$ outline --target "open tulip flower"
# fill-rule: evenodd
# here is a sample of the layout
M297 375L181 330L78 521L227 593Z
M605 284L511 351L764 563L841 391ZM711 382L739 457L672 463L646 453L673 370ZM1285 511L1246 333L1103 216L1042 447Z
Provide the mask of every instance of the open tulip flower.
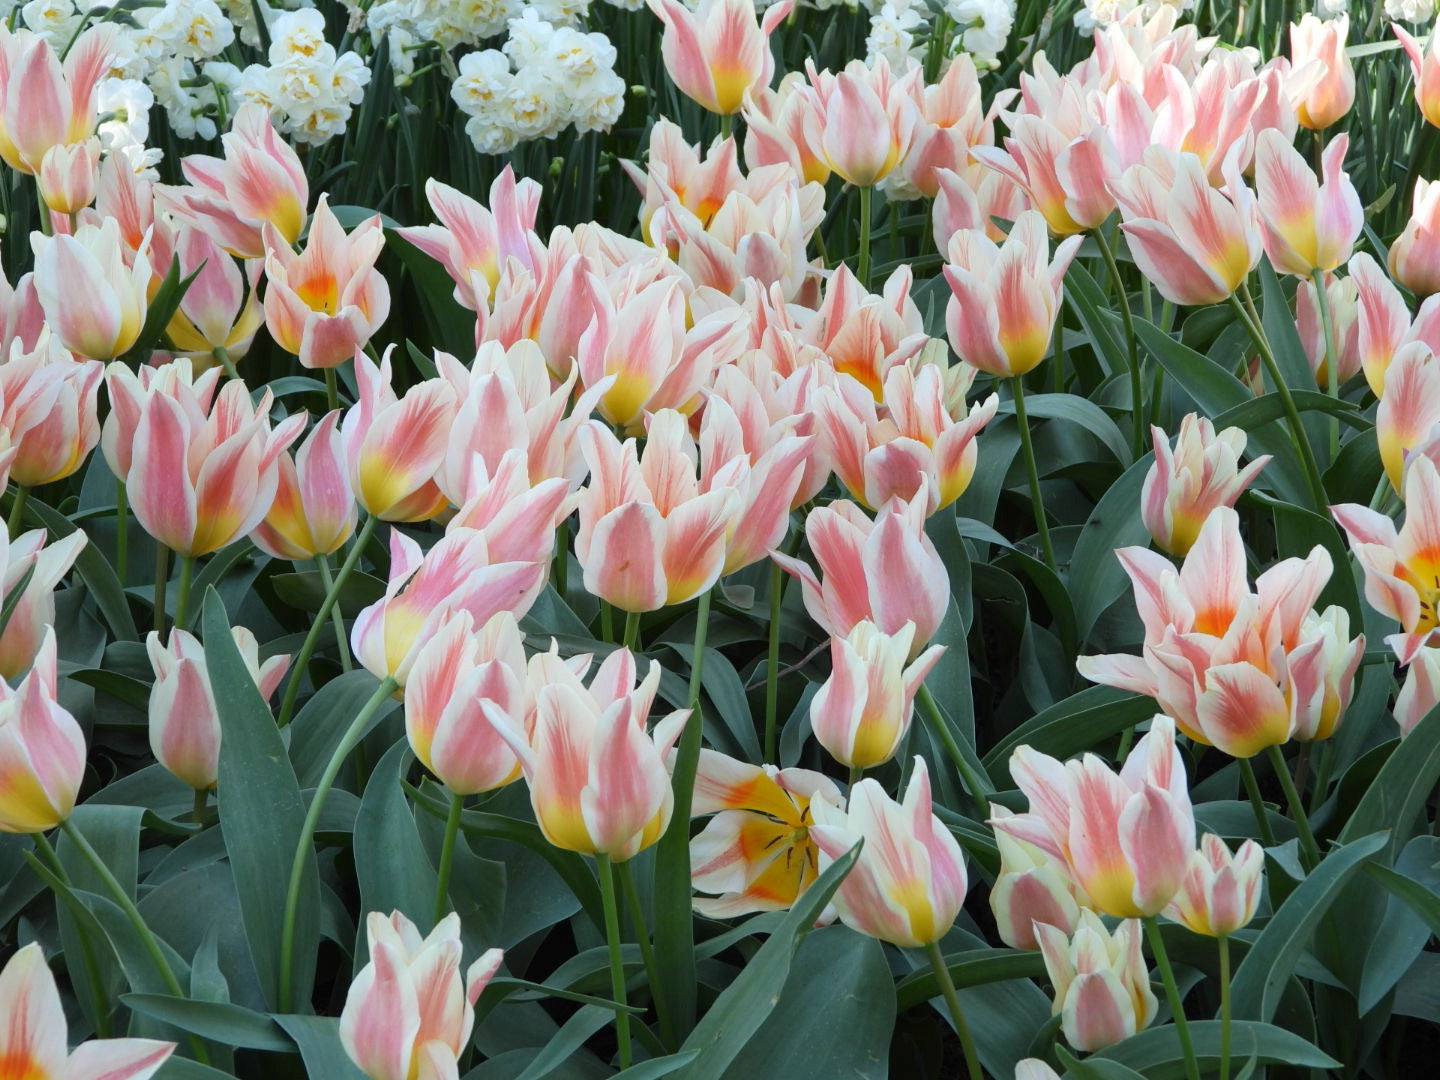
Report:
M99 441L101 430L97 415L98 390L104 367L97 361L78 361L45 329L33 350L23 354L15 349L0 367L0 428L4 429L14 450L9 475L17 484L32 487L63 479L79 470Z
M694 12L675 0L649 0L650 8L665 26L660 49L667 72L679 90L710 112L725 115L738 113L750 89L767 86L775 69L769 43L769 37L790 12L794 0L782 0L769 6L758 26L753 0L701 0Z
M1431 125L1440 127L1440 37L1432 31L1423 43L1397 23L1392 21L1391 28L1401 43L1409 59L1413 75L1413 94L1422 114Z
M804 136L814 153L833 172L857 187L872 187L902 164L911 146L920 113L915 103L916 88L923 73L918 66L898 78L882 55L871 66L854 59L841 72L817 71L812 61L806 60L811 107L804 116Z
M1422 343L1432 352L1440 350L1440 297L1431 296L1422 301L1413 317L1399 289L1371 255L1361 252L1352 258L1348 267L1355 290L1356 347L1359 354L1359 361L1371 389L1383 402L1387 371L1406 345Z
M1358 284L1353 277L1343 278L1333 274L1325 274L1325 300L1332 323L1332 341L1335 347L1338 384L1342 386L1362 369L1362 357L1360 345L1360 309ZM1296 293L1296 316L1297 332L1318 386L1323 390L1329 390L1329 377L1324 320L1316 284L1313 280L1300 280Z
M1313 130L1321 130L1342 119L1353 105L1356 91L1354 70L1346 49L1349 26L1349 16L1343 13L1337 18L1323 20L1308 12L1290 27L1292 63L1297 69L1309 64L1319 67L1318 77L1308 80L1309 87L1297 105L1298 120L1303 127ZM1397 35L1404 31L1396 26Z
M354 533L358 516L339 428L340 413L337 409L322 417L293 455L281 454L277 460L277 484L274 498L264 518L250 534L257 547L277 558L301 561L334 554Z
M119 226L114 219L107 219L102 225L82 224L69 235L44 236L37 232L30 237L35 255L35 288L48 323L65 347L81 356L104 361L122 355L134 345L141 332L148 307L151 267L145 252L130 253L122 242Z
M1079 927L1071 935L1051 925L1037 925L1036 932L1054 993L1053 1014L1060 1015L1066 1042L1082 1053L1104 1049L1144 1029L1157 1014L1158 1002L1150 988L1150 983L1141 948L1140 922L1129 918L1110 932L1093 911L1083 910Z
M802 341L819 349L830 361L837 373L851 375L867 387L878 402L882 396L885 379L892 369L918 356L930 337L924 332L924 317L910 295L913 275L908 266L897 269L887 280L880 295L867 291L848 267L841 265L834 270L814 317L796 330Z
M1041 948L1035 932L1037 924L1052 926L1069 935L1077 928L1081 907L1088 907L1088 900L1074 882L1065 863L1039 846L1016 837L997 825L995 839L1001 860L1000 870L990 894L990 905L1001 940L1013 948L1032 950ZM1014 816L1013 812L998 804L990 803L991 823Z
M83 143L93 134L97 119L96 90L114 61L118 34L113 26L98 23L77 36L59 54L49 41L27 30L13 31L13 23L0 30L0 159L19 172L32 175L40 171L46 153L53 148Z
M1258 456L1242 469L1238 465L1247 443L1246 433L1241 428L1229 428L1217 433L1209 419L1190 412L1182 420L1173 451L1168 437L1160 427L1151 427L1155 461L1147 473L1141 495L1141 517L1159 547L1173 556L1183 557L1189 552L1210 512L1220 506L1231 507L1270 459L1269 455Z
M167 328L167 335L178 350L207 356L222 353L235 361L245 355L264 320L264 311L260 302L258 288L262 264L259 260L251 260L242 268L208 232L194 226L183 226L176 237L175 254L179 256L181 277L194 276Z
M1393 715L1400 728L1402 737L1409 734L1440 701L1440 647L1426 645L1413 650L1402 686L1394 702Z
M54 590L70 569L87 543L86 533L78 530L47 545L45 530L26 531L12 540L0 529L0 583L6 603L12 609L0 636L0 678L12 679L24 672L35 660L56 617Z
M1384 389L1375 417L1375 431L1386 476L1392 488L1403 496L1409 463L1431 441L1436 425L1440 423L1440 360L1426 341L1410 341L1400 346L1384 370Z
M1388 265L1394 279L1420 297L1427 297L1440 292L1440 182L1433 182L1420 178L1414 189L1412 214L1389 248Z
M1272 129L1260 133L1255 156L1256 199L1263 226L1265 249L1275 270L1308 278L1317 271L1331 271L1349 259L1364 223L1363 209L1355 187L1341 166L1348 148L1348 135L1338 134L1326 147L1322 160L1323 180L1319 182L1304 159L1283 135Z

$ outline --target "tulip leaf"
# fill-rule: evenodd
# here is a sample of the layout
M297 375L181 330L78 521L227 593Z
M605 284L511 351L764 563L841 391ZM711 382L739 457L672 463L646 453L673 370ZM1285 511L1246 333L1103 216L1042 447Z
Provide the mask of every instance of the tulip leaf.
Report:
M699 1050L700 1057L678 1074L688 1080L720 1080L728 1074L727 1070L771 1013L786 983L798 947L860 855L859 843L830 866L795 903L786 917L696 1025L680 1050Z
M1077 540L1072 557L1072 567L1083 568L1083 572L1071 573L1069 587L1077 634L1082 650L1101 614L1127 592L1128 578L1115 554L1117 548L1135 545L1144 546L1149 543L1149 534L1140 516L1140 499L1145 479L1154 461L1153 453L1142 457L1108 488L1094 507Z
M124 1003L136 1011L174 1025L208 1040L231 1046L259 1050L294 1053L294 1044L269 1016L226 1002L197 1001L160 994L130 993L121 996Z
M1352 631L1357 633L1364 628L1364 614L1354 576L1349 570L1349 555L1335 522L1327 516L1323 517L1304 507L1277 500L1258 492L1255 497L1271 508L1275 522L1278 555L1304 558L1316 546L1321 546L1330 556L1334 568L1314 607L1319 611L1332 604L1337 604L1347 611Z
M303 1015L284 1014L275 1016L274 1020L289 1034L300 1051L307 1076L327 1080L365 1080L364 1074L356 1067L346 1053L339 1037L339 1022L337 1018Z
M154 1075L155 1080L232 1080L231 1074L199 1063L190 1059L172 1055Z
M37 564L33 559L20 577L4 596L3 605L0 605L0 635L3 635L11 619L34 575Z
M1338 1068L1339 1063L1298 1035L1270 1024L1235 1019L1230 1030L1233 1059L1239 1061L1252 1057L1262 1064L1279 1064L1318 1069ZM1175 1026L1166 1025L1141 1032L1086 1059L1086 1063L1113 1062L1133 1070L1150 1080L1178 1080L1186 1075L1184 1059ZM1201 1073L1213 1072L1218 1068L1221 1043L1221 1022L1216 1020L1192 1021L1188 1026ZM1082 1074L1068 1071L1064 1076L1077 1080Z
M1109 450L1123 468L1131 465L1131 454L1125 435L1107 413L1095 403L1077 395L1060 393L1042 393L1025 395L1025 405L1027 416L1033 419L1063 420L1083 428ZM1000 404L999 414L1013 414L1015 410L1013 399Z
M1146 1080L1144 1075L1120 1063L1095 1057L1080 1059L1060 1045L1055 1048L1057 1057L1066 1070L1065 1075L1076 1080Z
M1152 699L1109 687L1093 686L1080 691L1034 716L1011 732L987 753L983 762L992 777L1003 784L1008 774L1009 760L1015 748L1024 743L1057 758L1066 758L1093 746L1101 740L1120 733L1127 728L1151 719L1159 710Z
M224 734L219 756L218 809L227 852L233 871L249 947L266 1005L274 1010L282 999L279 964L286 889L305 815L300 786L271 713L248 672L231 635L219 595L212 586L205 593L202 622L206 661ZM303 861L288 998L300 1007L309 1002L319 931L319 879L312 850Z
M100 612L117 638L126 641L138 641L140 637L130 612L124 591L114 570L93 543L87 543L81 549L74 563L74 569L85 583ZM47 543L50 544L76 531L78 527L66 517L38 499L30 499L23 509L27 517L34 517L47 533Z
M407 740L401 739L383 756L367 783L355 825L353 854L361 898L360 911L388 913L398 909L420 927L430 927L437 883L436 872L424 850L412 810L405 797L403 780L412 758ZM316 699L341 680L336 680L322 689Z
M944 959L957 990L1015 979L1043 978L1046 972L1040 952L998 948L984 948L952 954ZM897 985L897 1005L901 1012L938 997L941 992L935 972L926 967L902 979Z
M1266 394L1231 408L1212 419L1217 432L1229 427L1237 427L1246 430L1283 419L1285 412L1283 402L1277 394ZM1360 430L1368 430L1372 425L1360 412L1357 405L1347 400L1334 398L1315 390L1292 390L1291 396L1298 412L1304 413L1313 411L1337 415L1346 424Z
M1362 864L1384 848L1388 841L1388 833L1378 832L1354 840L1329 853L1320 864L1289 896L1270 918L1236 971L1232 986L1234 1016L1266 1022L1273 1017L1284 988L1321 920ZM1237 1053L1244 1045L1237 1043Z
M186 276L182 277L179 255L175 254L161 284L149 303L144 322L134 344L119 360L133 367L139 366L162 341L169 323L179 308L184 296L195 279L203 268L203 263Z
M1381 930L1373 935L1364 952L1357 1002L1360 1015L1368 1013L1389 993L1412 966L1432 935L1440 932L1440 838L1422 834L1407 844L1392 868L1376 863L1366 864L1365 871L1389 892L1387 908L1376 924Z
M289 754L298 782L302 789L313 788L319 781L347 726L376 691L379 681L367 670L357 669L340 675L324 685L309 699L292 721ZM398 707L394 700L386 700L376 711L363 736L371 731Z
M694 1061L699 1055L699 1051L691 1050L654 1059L633 1066L615 1075L614 1080L658 1080L675 1072Z
M1077 316L1107 374L1114 375L1128 371L1129 361L1123 336L1123 329L1110 309L1111 301L1095 280L1077 260L1072 262L1065 275L1065 298Z
M1370 783L1340 834L1340 842L1347 842L1378 829L1392 829L1391 848L1395 852L1412 833L1413 828L1440 776L1440 706L1431 709L1403 740L1403 752L1392 753Z

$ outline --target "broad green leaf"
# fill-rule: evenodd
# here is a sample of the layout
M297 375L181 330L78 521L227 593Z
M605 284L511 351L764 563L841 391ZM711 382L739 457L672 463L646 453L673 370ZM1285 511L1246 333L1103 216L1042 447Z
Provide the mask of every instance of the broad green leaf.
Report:
M1238 1063L1253 1055L1261 1064L1279 1064L1318 1069L1338 1068L1340 1064L1309 1042L1287 1030L1270 1024L1236 1019L1231 1028L1232 1060ZM1101 1060L1115 1062L1138 1072L1149 1080L1176 1080L1185 1076L1184 1060L1174 1026L1166 1025L1144 1031L1088 1058L1087 1062ZM1217 1069L1220 1055L1221 1025L1217 1020L1192 1021L1188 1025L1195 1053L1203 1073Z
M1314 606L1320 610L1334 603L1343 607L1349 616L1353 634L1363 629L1365 615L1353 574L1349 572L1349 554L1336 524L1329 516L1323 517L1304 507L1274 499L1257 492L1255 496L1272 510L1276 526L1277 554L1283 557L1305 557L1316 546L1324 547L1336 568Z
M357 669L338 676L325 684L310 698L291 722L289 756L302 790L313 788L318 782L351 721L376 691L379 681L367 670ZM376 711L364 734L371 731L398 707L398 703L387 700Z
M208 1040L235 1047L290 1053L294 1051L294 1044L269 1016L230 1003L197 1001L156 994L131 993L121 996L125 1004L138 1012L172 1024Z
M946 957L946 965L957 988L962 989L1015 979L1043 978L1045 974L1043 960L1038 952L1007 949L997 947L956 953ZM903 978L897 986L897 1003L901 1012L936 998L941 992L934 971L927 967Z
M436 872L423 848L412 809L405 796L403 780L412 758L407 740L401 739L383 756L367 783L355 827L353 852L361 899L361 912L400 910L420 927L430 927L437 884Z
M172 1055L154 1075L155 1080L232 1080L231 1074L201 1064L193 1060Z
M1153 699L1103 686L1093 686L1085 689L1039 713L1010 733L986 754L983 764L998 783L1008 786L1008 762L1016 746L1027 744L1052 756L1063 759L1090 748L1102 740L1118 734L1126 728L1151 719L1158 710Z
M1065 298L1076 313L1098 356L1107 373L1112 375L1126 371L1129 363L1122 327L1111 310L1112 301L1085 268L1077 261L1072 263L1065 275Z
M514 1080L542 1080L563 1064L574 1054L581 1049L591 1036L610 1023L613 1013L608 1009L593 1005L587 1005L573 1013L562 1026L556 1036L537 1052L527 1068L517 1076Z
M140 637L130 612L126 597L114 570L93 543L87 543L80 551L74 565L75 571L84 582L106 622L119 640L138 641ZM77 525L38 499L31 499L26 503L24 516L36 518L36 523L47 530L47 543L52 543L78 530Z
M331 1017L285 1014L273 1018L291 1037L300 1050L308 1076L317 1080L365 1080L364 1074L356 1067L345 1052L339 1037L339 1020Z
M1107 489L1096 504L1080 534L1072 555L1072 568L1082 568L1081 572L1071 571L1068 585L1078 636L1082 649L1097 621L1107 608L1127 592L1129 580L1114 552L1119 547L1148 545L1150 536L1140 516L1140 498L1145 479L1154 461L1153 452L1141 458Z
M650 1060L631 1067L615 1075L614 1080L657 1080L674 1072L694 1061L699 1055L699 1051L687 1051Z
M1348 842L1379 829L1391 829L1391 852L1395 851L1408 839L1440 776L1440 705L1430 711L1403 741L1403 752L1392 753L1368 787L1339 835L1340 842Z
M1105 411L1088 399L1071 394L1042 393L1025 395L1027 418L1034 419L1061 420L1078 425L1101 442L1124 468L1131 464L1131 452L1125 435ZM1003 414L1014 414L1014 400L1002 402L999 411Z
M1392 868L1376 863L1366 864L1365 871L1391 894L1378 926L1384 929L1375 934L1364 954L1357 1004L1360 1015L1368 1014L1412 966L1432 935L1440 930L1440 838L1424 835L1413 838L1405 847Z

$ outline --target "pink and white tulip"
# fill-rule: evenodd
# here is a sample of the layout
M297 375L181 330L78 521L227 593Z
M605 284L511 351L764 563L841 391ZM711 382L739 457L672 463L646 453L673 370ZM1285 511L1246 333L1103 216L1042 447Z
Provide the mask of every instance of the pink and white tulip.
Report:
M109 24L95 24L71 41L63 60L49 41L27 30L13 31L8 27L0 28L0 159L21 173L32 175L40 171L46 152L55 147L82 143L94 134L98 116L95 101L98 85L108 73L116 52L118 28Z
M758 25L753 0L701 0L694 11L675 0L648 0L651 9L664 26L660 49L666 70L679 90L710 112L728 116L739 112L747 94L754 88L767 86L775 70L768 38L791 11L792 0L783 0L768 7Z
M8 602L23 582L25 588L16 599L9 619L0 635L0 678L13 679L30 667L43 647L46 635L56 618L54 589L72 566L87 542L86 534L79 529L47 546L45 530L24 532L11 541L6 534L0 537L0 588Z
M1323 180L1318 181L1304 158L1283 135L1272 129L1260 133L1255 156L1256 199L1263 227L1265 249L1275 270L1308 279L1317 271L1330 272L1349 259L1364 223L1364 213L1357 191L1342 165L1348 146L1348 135L1336 135L1325 148L1322 160Z
M102 225L82 224L69 235L44 236L37 232L30 237L35 259L34 281L36 292L50 327L68 349L84 357L105 361L127 352L138 340L148 308L148 291L151 281L151 268L145 251L134 253L128 266L118 223L108 218Z
M810 107L804 117L804 136L811 149L830 170L857 187L874 186L902 164L909 150L920 114L914 102L915 88L923 73L918 67L898 78L882 56L871 67L853 59L840 73L816 72L812 61L807 61Z
M167 334L176 349L208 357L217 349L223 349L233 361L245 355L264 320L264 310L260 302L258 288L262 265L259 260L251 260L242 268L211 235L196 226L183 226L176 237L175 254L179 256L181 277L194 276L167 328Z
M1258 456L1241 470L1239 463L1248 441L1244 430L1231 427L1217 433L1209 419L1190 412L1182 420L1172 452L1168 435L1159 427L1151 427L1155 461L1146 476L1141 495L1141 518L1160 549L1179 558L1188 554L1210 512L1220 506L1231 507L1270 459L1269 455Z
M1153 1020L1158 1010L1141 949L1141 923L1127 918L1111 933L1092 910L1081 910L1079 927L1071 935L1055 927L1041 924L1035 927L1046 969L1055 992L1051 1015L1062 1016L1061 1029L1072 1048L1084 1052L1101 1050L1136 1034Z
M69 819L85 772L86 752L83 733L77 721L57 700L57 661L54 629L47 625L30 669L15 689L0 681L0 833L43 833Z
M1193 932L1214 937L1226 936L1249 924L1259 903L1264 866L1264 850L1254 840L1246 840L1233 855L1221 838L1210 832L1202 837L1200 847L1192 856L1182 887L1164 913L1170 919L1185 926Z
M1291 61L1297 69L1309 64L1318 66L1319 78L1307 80L1310 84L1297 105L1298 121L1304 128L1319 131L1344 118L1354 103L1356 87L1354 70L1346 49L1349 26L1349 15L1323 20L1308 12L1290 26Z
M14 451L10 464L10 476L17 484L32 487L62 479L78 471L99 441L101 432L97 414L98 390L104 368L99 362L86 360L79 362L47 332L29 354L14 350L0 368L0 427L6 432Z
M1440 701L1440 647L1427 645L1413 650L1406 672L1406 676L1394 703L1393 715L1399 727L1402 738L1408 735Z
M1072 881L1065 863L1034 844L1017 838L1002 828L995 828L995 839L1001 858L1000 870L990 894L989 902L1001 940L1012 948L1035 950L1040 947L1036 934L1036 924L1053 926L1069 936L1078 926L1081 906L1088 903ZM991 822L1014 816L1013 812L998 804L991 803Z
M1405 30L1396 22L1391 22L1391 28L1401 43L1410 61L1414 78L1414 97L1426 121L1440 128L1440 36L1432 31L1424 44Z
M1422 298L1440 292L1440 183L1421 178L1416 181L1413 197L1412 214L1389 248L1388 265L1395 280Z
M250 534L257 547L273 557L299 562L333 554L353 535L358 515L339 429L340 414L337 409L324 415L293 455L281 454L277 459L277 484L274 498L264 518Z

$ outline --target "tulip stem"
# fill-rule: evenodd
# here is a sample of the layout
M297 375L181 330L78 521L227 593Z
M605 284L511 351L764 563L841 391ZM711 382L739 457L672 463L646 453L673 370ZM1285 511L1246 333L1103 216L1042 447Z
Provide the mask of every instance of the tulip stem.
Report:
M176 998L183 999L187 997L180 985L156 938L131 898L101 857L71 820L67 819L59 825L61 830L76 848L102 882L137 934L169 993ZM202 1064L208 1064L208 1058L202 1041L191 1033L189 1040L196 1060Z
M313 621L292 668L280 709L278 725L283 728L290 720L301 682L323 627L336 605L340 591L353 571L379 520L376 516L370 515L362 524L349 553L337 573Z
M927 686L923 682L916 693L916 698L931 722L931 726L957 769L962 784L978 808L985 809L988 804L989 785L975 771L956 741L945 717Z
M640 613L636 611L631 611L626 613L623 641L623 647L632 651L639 651L640 633L639 634Z
M282 921L279 960L278 1012L290 1012L295 1004L292 1000L291 985L294 957L295 925L307 856L312 854L313 839L325 802L345 759L360 740L374 715L398 686L393 677L386 676L345 731L330 758L312 796L295 849L290 872Z
M1275 847L1276 840L1269 822L1253 769L1248 759L1237 759L1237 765L1257 822L1262 842L1265 847Z
M9 536L11 540L15 539L21 531L24 512L29 495L29 486L22 484L17 484L15 493L7 519L7 527Z
M202 825L208 804L208 789L195 789L192 807L192 820L197 826Z
M228 378L233 379L239 379L238 372L233 361L224 346L216 346L212 351L212 356L221 366Z
M1142 919L1156 965L1159 970L1174 1020L1185 1061L1187 1080L1199 1080L1199 1071L1181 999L1157 919L1153 914Z
M1142 378L1137 339L1129 300L1112 247L1102 226L1093 230L1117 297L1128 346L1132 403L1132 454L1138 459L1144 452L1144 419ZM1058 351L1052 362L1059 363Z
M169 574L170 551L162 544L157 544L153 607L153 619L154 629L157 634L164 634L166 618L166 598Z
M116 562L115 569L117 578L122 590L125 586L127 573L128 533L128 500L125 482L117 478L116 483Z
M981 1069L974 1043L961 1007L956 989L938 942L931 942L927 948L929 959L947 1006L956 1033L961 1043L966 1062L967 1074L972 1080L983 1080L984 1074Z
M1313 273L1314 283L1324 339L1327 384L1326 391L1333 401L1339 402L1339 386L1337 344L1334 331L1333 318L1325 285L1323 272L1317 269ZM1333 464L1339 453L1340 435L1338 414L1332 413L1329 418L1329 433L1330 459Z
M187 555L180 558L174 625L177 629L183 629L188 611L188 604L194 568L196 560L194 556Z
M1278 745L1272 745L1266 750L1286 797L1290 811L1299 831L1302 856L1307 870L1314 870L1320 861L1320 853L1306 814L1303 803L1293 781L1284 755Z
M1328 500L1310 444L1292 395L1280 372L1271 347L1259 321L1253 321L1233 292L1229 299L1255 344L1267 374L1281 400L1294 443L1299 454L1310 488L1316 511L1325 516Z
M767 632L767 663L764 740L764 762L777 764L778 693L781 622L781 610L783 598L784 572L780 564L772 559L770 570L769 622Z
M609 857L603 853L596 853L597 871L601 893L610 963L612 998L622 1007L627 1005L626 983L622 959L618 912L614 877ZM615 1021L620 1067L623 1071L631 1065L632 1057L628 1011L622 1008L616 1010Z
M857 265L857 277L863 289L869 289L872 190L870 186L860 186L859 191L860 210L859 219L859 251Z
M339 407L338 385L336 373L333 367L323 368L327 405L327 411L336 411Z
M627 862L613 865L619 880L619 887L625 894L635 937L639 946L652 994L658 983L652 945L645 915L640 902L640 898Z
M556 551L554 559L554 582L556 590L562 601L566 600L568 577L569 518L558 524L556 532Z
M83 962L85 966L90 989L96 1024L96 1035L101 1038L111 1037L110 1015L98 970L98 965L94 945L82 919L83 906L72 894L66 898L62 893L57 897L80 916L75 922ZM35 845L41 856L39 860L48 864L49 871L68 889L72 885L65 870L48 838L42 833L35 833L33 837Z
M349 672L352 667L343 614L338 605L333 607L330 614L342 671ZM328 559L325 555L316 555L316 562L322 585L328 595L334 587L334 582Z
M446 912L448 906L448 891L454 851L464 799L463 795L452 792L450 802L437 872L436 892L432 925L438 924Z
M1034 516L1045 562L1052 572L1058 572L1040 487L1039 475L1024 402L1024 391L1022 377L1017 375L1010 378L1023 458L1025 463L1030 490Z
M614 644L613 614L612 607L608 601L601 599L599 603L600 630L601 640L608 644Z
M1220 1041L1220 1059L1219 1074L1220 1080L1230 1080L1231 1008L1231 980L1228 935L1218 936L1221 1026Z
M693 653L689 684L688 705L693 711L699 709L703 661L713 589L709 589L700 595L696 610L696 627L694 636ZM685 807L687 815L690 808Z

